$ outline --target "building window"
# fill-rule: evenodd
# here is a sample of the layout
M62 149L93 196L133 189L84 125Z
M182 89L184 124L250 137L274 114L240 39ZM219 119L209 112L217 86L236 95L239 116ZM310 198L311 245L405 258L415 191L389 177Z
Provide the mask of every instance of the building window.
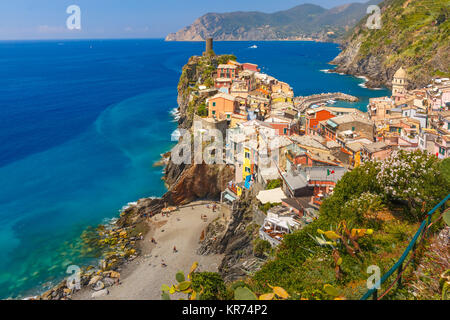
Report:
M251 173L251 171L249 167L246 167L245 170L246 173Z
M246 159L250 159L250 153L249 152L245 152L245 157Z
M287 128L284 128L283 131L283 132L286 136L287 132Z
M216 102L212 102L212 106L215 107L216 106Z
M212 114L215 115L216 113L216 111L212 111Z

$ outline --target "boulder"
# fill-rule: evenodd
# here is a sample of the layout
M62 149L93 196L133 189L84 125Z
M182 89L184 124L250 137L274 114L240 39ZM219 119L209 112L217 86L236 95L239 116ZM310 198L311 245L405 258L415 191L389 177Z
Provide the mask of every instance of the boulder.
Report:
M99 275L95 275L97 276L92 277L88 284L89 285L95 285L98 281L102 279L103 278Z
M99 291L105 288L105 284L101 281L99 281L93 286L93 290L98 291Z
M108 288L107 290L106 288L101 290L100 290L92 293L91 297L93 298L97 298L105 296L109 294Z
M102 281L106 287L110 287L114 285L115 284L115 280L108 277L107 277L102 280Z

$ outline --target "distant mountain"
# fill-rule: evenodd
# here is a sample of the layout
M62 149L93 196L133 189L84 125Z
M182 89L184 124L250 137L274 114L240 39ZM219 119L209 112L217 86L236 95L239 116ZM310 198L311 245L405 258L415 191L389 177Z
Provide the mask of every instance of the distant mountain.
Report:
M320 6L311 4L303 4L290 9L269 14L255 11L253 12L209 13L199 18L192 24L175 33L171 33L166 37L166 41L201 41L211 36L216 40L290 40L313 39L328 41L332 41L343 35L365 16L369 5L381 2L381 0L372 0L366 3L353 3L340 6L327 10Z
M393 75L400 66L408 71L410 88L417 88L427 85L432 78L437 76L444 77L450 77L450 0L385 0L380 4L381 10L381 29L367 29L366 24L366 18L356 25L343 42L343 50L333 63L338 65L336 71L350 74L367 76L370 80L366 85L378 87L384 85L390 87Z

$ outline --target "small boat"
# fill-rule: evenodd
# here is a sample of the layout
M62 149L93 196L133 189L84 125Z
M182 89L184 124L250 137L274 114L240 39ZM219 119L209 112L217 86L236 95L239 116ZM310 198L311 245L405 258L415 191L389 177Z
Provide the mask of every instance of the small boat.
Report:
M253 45L248 48L252 49L257 49L258 48L257 45Z

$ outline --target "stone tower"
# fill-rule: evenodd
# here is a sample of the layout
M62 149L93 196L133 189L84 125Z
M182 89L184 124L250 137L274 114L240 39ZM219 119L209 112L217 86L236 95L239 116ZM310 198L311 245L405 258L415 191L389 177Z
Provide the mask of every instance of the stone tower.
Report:
M203 55L214 55L213 46L213 39L212 37L208 37L206 40L205 53L204 51Z
M394 75L392 83L392 96L397 100L405 96L407 92L408 81L406 72L401 66L400 69L398 69Z

